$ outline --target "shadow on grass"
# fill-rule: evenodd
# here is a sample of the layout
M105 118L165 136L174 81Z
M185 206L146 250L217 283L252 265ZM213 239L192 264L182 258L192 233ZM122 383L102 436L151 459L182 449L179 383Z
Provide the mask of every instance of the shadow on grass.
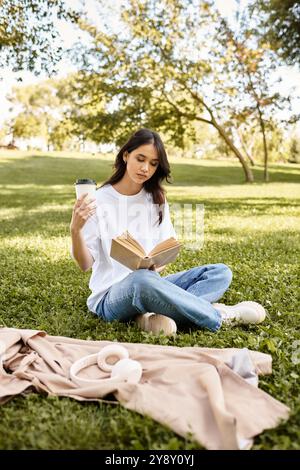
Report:
M6 207L21 211L0 223L2 235L9 237L42 234L50 247L48 254L42 245L36 247L33 240L24 247L21 240L18 246L0 246L1 268L0 301L0 323L9 327L41 329L50 334L86 339L149 343L180 346L227 347L248 348L273 354L273 375L260 379L260 387L273 396L294 407L294 416L288 423L264 433L255 439L256 448L299 448L299 407L295 398L299 396L299 381L296 368L291 361L293 339L299 339L298 286L297 242L294 235L283 230L270 233L243 233L241 239L237 230L229 228L219 231L217 227L209 231L216 239L206 242L203 250L181 252L175 264L168 266L166 274L209 263L223 262L233 270L233 282L221 300L231 305L243 300L255 300L264 304L269 312L265 323L261 325L235 328L223 327L216 333L192 328L180 331L176 338L154 337L138 330L134 324L106 323L87 310L86 300L90 292L88 287L89 273L82 273L69 256L69 252L55 260L55 241L48 238L67 236L73 200L72 185L76 177L93 176L100 182L111 173L111 162L95 158L71 160L46 157L32 157L15 165L13 161L1 166L1 182L5 185L36 184L42 188L25 187L14 192L8 187L2 190ZM109 438L103 430L102 414L96 425L87 408L64 399L58 402L63 404L56 408L52 401L45 413L45 404L39 396L37 401L22 410L20 400L5 405L1 412L11 411L4 421L1 434L2 447L36 447L32 443L33 430L38 429L40 448L53 444L53 437L57 432L58 416L63 416L58 443L63 449L68 443L68 436L73 432L72 448L104 446L108 439L113 449L122 444L124 448L133 448L137 438L132 431L135 421L131 420L132 415L128 411L123 422L119 420L121 411L117 411L107 429L116 429L115 434ZM277 210L291 207L291 201L287 202L281 198L261 199L240 198L236 200L220 199L215 202L204 199L208 214L251 216L252 209L262 215L272 215ZM173 164L182 184L211 185L224 184L224 176L232 184L241 184L243 175L240 167L199 167L195 173L184 164ZM149 439L154 437L155 444L175 440L172 432L162 439L163 428L157 423L151 424L141 417L138 438L144 447L152 448ZM79 439L86 429L92 429L91 440L83 444ZM290 174L283 169L276 175L291 181ZM82 410L82 427L76 427ZM51 185L63 185L53 191L49 189ZM45 428L36 428L37 423L46 423ZM94 427L102 430L95 438ZM63 207L42 208L43 204ZM183 440L179 438L182 449L186 448ZM44 418L39 420L42 408ZM227 236L234 237L234 241L228 240ZM13 430L7 439L8 430Z
M7 163L2 163L0 158L0 167L1 171L0 184L4 185L11 184L12 180L14 185L26 185L30 184L43 186L66 185L72 187L77 178L91 177L100 182L108 178L112 171L112 162L99 158L95 159L91 158L84 158L68 159L56 157L38 156L32 156L19 159L14 159Z
M94 323L94 316L87 312L86 301L89 294L88 282L91 272L83 273L71 258L68 249L58 261L51 257L51 242L55 254L55 241L48 241L48 253L41 244L40 249L35 247L33 241L32 246L2 246L0 250L3 277L0 289L2 299L0 309L5 318L9 311L16 327L20 321L20 326L33 328L37 327L35 321L41 319L44 326L52 331L55 325L55 334L63 334L63 323L68 324L64 334L72 334L74 328L73 319L79 322L76 332L80 332L81 314L83 322L88 319ZM236 303L248 297L272 307L271 311L297 309L297 269L298 263L294 245L296 241L292 234L277 231L271 238L264 235L248 236L233 243L224 239L217 241L207 241L203 250L182 250L176 262L168 267L164 275L201 265L221 262L228 265L233 271L233 283L224 298L232 303ZM54 316L58 321L59 311L63 316L61 324L53 323Z
M6 197L5 203L6 209L12 209L11 216L8 212L8 218L3 217L1 223L0 237L11 237L16 235L21 236L28 234L43 234L46 238L56 236L68 234L74 200L71 194L63 190L54 194L46 189L40 191L37 197L37 189L31 189L25 188L19 196L14 196ZM215 200L191 198L193 199L181 199L179 203L182 208L184 203L193 204L203 204L205 211L205 218L217 215L243 217L252 217L282 215L289 215L284 211L298 206L297 201L294 202L290 199L283 203L283 198L273 198L265 199L257 198L221 199ZM236 234L240 231L238 227L232 229ZM169 200L172 215L172 200ZM19 212L13 215L14 208Z
M277 232L272 239L262 236L256 236L255 242L238 240L234 243L224 241L208 243L204 252L182 252L177 263L169 266L174 272L192 267L196 265L217 262L223 262L229 265L233 271L233 280L232 284L221 300L230 305L246 299L260 301L268 308L268 316L263 325L254 325L247 327L223 327L216 333L189 327L180 330L175 338L152 336L138 330L134 323L124 324L119 322L107 323L87 311L86 300L89 294L88 283L90 273L82 273L71 259L51 260L51 253L46 255L32 247L32 249L0 246L0 254L3 274L0 286L0 324L9 327L43 330L52 335L85 339L158 344L173 346L196 346L220 348L228 347L247 348L273 354L273 376L260 378L260 387L275 398L295 407L291 420L274 430L266 431L255 439L255 446L266 448L279 447L290 448L292 442L300 442L296 439L299 428L299 408L295 399L299 394L299 382L293 379L294 367L290 360L291 344L298 336L300 317L294 314L297 310L297 266L295 255L294 239ZM18 444L24 447L29 425L34 427L37 414L31 414L35 409L25 415L25 423L18 424ZM16 413L22 404L18 400L5 405L13 415L5 422L14 425ZM63 398L64 417L74 417L72 402ZM144 420L140 438L144 442L151 427L151 422L146 425ZM47 428L56 426L58 419L50 414L47 417ZM122 433L116 433L115 439L128 429L129 434L133 422L123 423ZM4 434L2 442L4 447L10 444ZM86 418L86 410L82 415L86 426L90 417ZM51 440L45 439L41 446L51 445ZM40 397L36 404L38 411L42 405ZM276 248L283 241L283 245L278 254ZM153 423L156 429L162 430L159 424ZM60 444L67 442L62 434ZM120 420L119 411L114 418ZM128 414L128 421L134 415ZM73 444L76 448L76 435ZM290 442L284 441L289 436ZM129 442L127 448L133 445ZM171 432L167 436L174 436ZM54 409L52 403L50 409Z
M112 174L112 169L113 161L98 157L89 157L72 159L56 157L42 156L36 156L32 155L17 159L13 159L8 163L0 162L1 175L0 184L4 185L9 184L11 180L16 184L24 185L29 184L52 186L53 185L72 185L77 178L92 177L100 184ZM224 185L238 185L244 183L244 176L242 168L239 164L229 166L225 163L221 163L217 166L212 164L211 166L205 165L194 165L179 163L171 163L174 184L179 185L213 186ZM270 165L270 174L271 182L285 182L295 183L299 182L300 170L286 166L282 166ZM257 167L253 170L256 182L263 183L263 167Z

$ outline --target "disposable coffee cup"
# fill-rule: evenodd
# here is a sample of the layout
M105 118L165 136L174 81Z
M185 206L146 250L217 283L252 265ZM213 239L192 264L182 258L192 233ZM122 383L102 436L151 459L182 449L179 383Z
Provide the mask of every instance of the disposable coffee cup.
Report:
M87 193L88 195L87 197L90 199L95 199L96 197L96 189L97 185L95 181L91 179L79 179L75 181L76 198L79 199L83 194Z

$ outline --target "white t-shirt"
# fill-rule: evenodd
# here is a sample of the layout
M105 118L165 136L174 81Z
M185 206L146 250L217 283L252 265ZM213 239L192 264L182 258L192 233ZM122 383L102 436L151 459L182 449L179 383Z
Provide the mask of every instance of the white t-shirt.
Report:
M112 285L124 279L132 270L110 257L112 239L120 235L126 230L141 244L147 254L158 243L170 237L177 237L170 218L169 206L166 199L165 203L162 223L158 226L158 207L153 202L152 195L146 192L144 188L137 194L132 196L122 195L109 184L99 188L96 192L96 199L97 209L95 214L87 220L82 229L82 234L86 244L94 260L89 286L92 292L87 301L87 305L90 311L96 313L96 308L99 302Z

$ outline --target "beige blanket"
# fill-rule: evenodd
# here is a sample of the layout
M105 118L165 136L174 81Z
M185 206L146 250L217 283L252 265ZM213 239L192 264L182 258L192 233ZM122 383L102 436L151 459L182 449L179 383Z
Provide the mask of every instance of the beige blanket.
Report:
M112 385L99 381L99 385L80 388L69 379L69 370L72 363L83 356L97 352L112 342L106 341L93 341L51 336L42 331L7 328L0 328L0 355L2 350L3 367L0 367L0 403L4 403L15 395L31 390L52 395L67 396L79 400L98 400L112 393L117 400L126 408L148 416L172 429L177 434L184 437L190 436L207 449L231 449L250 448L253 437L266 429L275 427L281 420L288 418L289 408L248 382L226 365L239 350L234 348L224 349L213 349L197 347L178 347L131 343L120 343L128 349L131 358L140 361L143 367L143 375L140 383L136 384L121 383ZM250 356L258 374L271 374L271 356L260 352L250 351ZM103 378L109 376L93 365L79 373L84 377Z

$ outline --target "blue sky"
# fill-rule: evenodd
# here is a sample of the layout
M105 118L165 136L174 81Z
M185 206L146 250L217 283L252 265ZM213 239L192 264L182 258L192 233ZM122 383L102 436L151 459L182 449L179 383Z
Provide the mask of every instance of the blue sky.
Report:
M6 94L10 92L11 88L20 82L15 81L18 77L22 77L22 84L32 84L48 77L42 76L37 77L33 74L28 72L14 73L7 69L1 72L3 79L0 88L0 109L2 110L0 118L0 123L9 117L9 102L5 99ZM277 86L276 90L283 94L288 94L292 86L296 86L297 91L296 94L300 95L300 72L295 68L285 66L277 69L274 76L281 76L282 80L281 84ZM63 40L64 47L68 48L79 39L80 34L74 26L64 21L58 20L57 25ZM221 13L230 21L233 27L234 19L234 14L237 4L237 0L215 0L216 5ZM100 12L97 7L97 0L83 0L90 17L97 23L101 25L101 18L107 14L102 4ZM58 69L58 76L62 76L76 69L66 58L60 62ZM117 16L110 13L109 23L112 29L118 29ZM112 0L110 3L110 12L115 9L116 13L122 0ZM64 0L72 6L82 3L78 0ZM243 9L249 0L239 0L239 7ZM294 102L294 109L299 108L300 104L299 100ZM81 40L85 41L82 35Z

